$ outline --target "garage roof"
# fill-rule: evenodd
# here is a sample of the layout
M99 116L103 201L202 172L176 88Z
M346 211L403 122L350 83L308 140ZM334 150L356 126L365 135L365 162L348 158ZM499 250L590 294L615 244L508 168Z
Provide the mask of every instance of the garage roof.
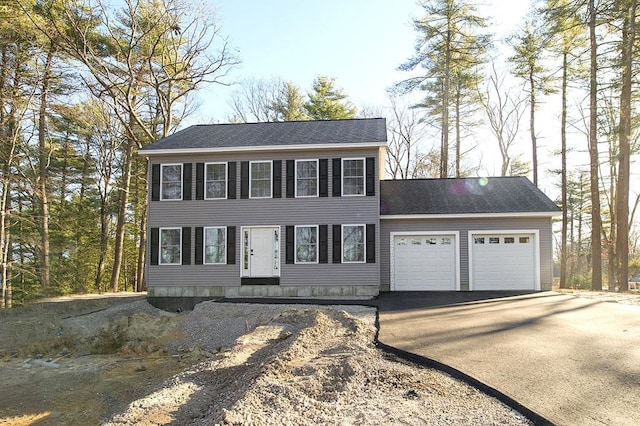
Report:
M362 146L386 146L387 135L386 130L386 122L384 118L326 120L227 124L196 125L186 128L141 149L139 154L148 155L162 153L195 152L222 150L226 152L235 150L280 149L303 146L322 147L347 144Z
M381 216L396 215L445 215L468 214L512 214L547 213L550 217L561 211L559 207L525 177L485 177L477 178L423 179L409 180L384 180L380 182Z

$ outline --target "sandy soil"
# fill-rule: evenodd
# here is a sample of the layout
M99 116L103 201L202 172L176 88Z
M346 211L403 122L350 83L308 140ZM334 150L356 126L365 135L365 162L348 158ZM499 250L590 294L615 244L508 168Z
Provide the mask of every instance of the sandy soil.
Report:
M409 364L384 353L375 346L375 312L372 308L351 306L273 305L201 303L191 312L178 314L161 311L136 298L103 298L44 303L0 313L0 424L78 425L247 424L530 424L524 417L478 391L439 372Z

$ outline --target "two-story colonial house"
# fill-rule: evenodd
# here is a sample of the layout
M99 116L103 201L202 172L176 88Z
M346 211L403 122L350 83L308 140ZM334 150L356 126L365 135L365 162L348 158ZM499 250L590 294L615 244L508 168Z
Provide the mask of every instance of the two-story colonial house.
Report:
M383 181L387 138L384 118L346 120L199 125L186 128L139 151L149 159L148 261L147 272L148 298L153 302L181 299L194 301L219 297L372 298L381 291L406 290L548 289L551 285L551 217L560 210L525 178L462 179ZM509 258L510 268L505 268L505 256Z

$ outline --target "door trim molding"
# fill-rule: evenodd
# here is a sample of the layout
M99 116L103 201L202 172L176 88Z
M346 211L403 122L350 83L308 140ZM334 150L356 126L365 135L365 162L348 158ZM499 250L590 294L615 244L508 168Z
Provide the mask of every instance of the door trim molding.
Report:
M279 278L281 273L281 264L282 242L282 230L280 225L249 225L240 227L240 262L241 260L240 269L240 273L241 281L246 278L259 278L262 282L266 278ZM267 277L254 277L250 275L250 260L247 258L245 250L245 242L244 237L245 231L249 231L252 229L273 229L278 231L278 259L277 257L278 264L274 275L270 275ZM249 268L245 276L245 262L248 262ZM251 237L249 234L249 244ZM272 255L274 254L272 246Z

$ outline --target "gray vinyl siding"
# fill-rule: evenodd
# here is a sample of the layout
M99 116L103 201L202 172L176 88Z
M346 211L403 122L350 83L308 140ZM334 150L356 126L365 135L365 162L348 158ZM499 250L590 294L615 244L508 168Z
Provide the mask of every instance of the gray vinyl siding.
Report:
M150 157L149 162L149 171L154 163L194 163L194 172L192 178L192 201L149 201L148 228L163 227L178 227L236 226L236 265L187 265L183 266L147 265L148 287L161 286L240 286L241 248L240 234L242 226L280 226L280 286L292 286L379 285L379 235L380 230L379 213L379 152L376 147L356 150L310 150L302 152L248 153L231 153L227 156L218 154L196 155L179 155L168 157ZM332 228L333 224L376 224L376 263L348 264L332 264ZM375 178L375 196L332 197L332 158L361 158L376 157ZM286 225L328 225L328 264L285 264L286 243L285 229ZM240 199L240 161L282 160L282 198L256 199ZM286 160L319 159L328 159L328 197L286 198ZM196 180L195 163L222 162L238 162L236 188L237 199L213 200L195 200ZM192 253L195 249L195 238L192 238Z
M526 218L516 217L512 218L489 218L421 219L403 219L381 220L381 225L379 246L380 254L380 281L381 291L390 291L390 232L459 232L460 282L462 291L469 291L469 267L468 232L480 230L539 230L540 262L540 278L541 290L551 290L553 279L552 264L553 260L552 245L552 233L551 218L539 217Z

